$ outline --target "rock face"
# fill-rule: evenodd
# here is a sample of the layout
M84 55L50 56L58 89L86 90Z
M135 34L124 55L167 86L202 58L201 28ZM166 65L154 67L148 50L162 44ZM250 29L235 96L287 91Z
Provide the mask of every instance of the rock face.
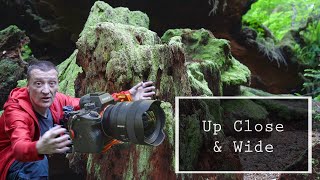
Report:
M80 1L70 0L66 2L53 0L40 0L42 1L28 0L22 1L0 0L0 18L1 20L0 29L12 24L17 24L20 28L25 29L32 41L32 48L36 57L47 57L53 57L54 61L61 61L61 57L67 57L74 49L74 43L78 38L78 36L81 31L92 6L95 1L89 0ZM152 30L160 34L164 33L168 29L182 27L199 28L204 27L213 31L222 32L229 32L235 29L239 30L241 22L241 16L248 10L250 6L255 0L249 0L233 1L227 2L226 0L204 1L200 2L196 0L188 0L183 2L177 1L149 1L145 0L135 1L124 1L112 0L107 2L115 7L119 6L128 7L134 10L139 10L147 13L152 20L150 26ZM166 9L165 13L162 9Z
M216 39L210 31L203 29L197 30L183 29L167 30L162 39L163 42L170 44L177 42L181 43L186 51L187 58L186 61L188 75L194 95L199 95L204 94L208 96L233 95L240 95L240 85L250 84L250 73L249 69L234 58L231 54L230 46L227 40L221 39Z
M191 92L185 66L184 67L185 57L182 48L176 45L171 45L161 44L161 41L157 34L143 27L138 27L137 24L131 25L125 25L121 18L116 22L103 22L90 26L83 30L80 38L77 43L78 49L77 62L83 69L83 73L81 73L77 80L76 87L81 87L75 91L80 96L90 92L103 91L111 93L130 88L135 84L144 80L153 80L158 91L157 98L168 102L163 102L162 105L167 115L167 123L165 127L167 137L164 143L160 146L156 148L146 146L132 145L120 145L113 148L103 155L97 155L89 154L86 161L87 163L86 169L81 171L87 171L87 179L94 179L103 177L110 178L129 179L134 178L155 178L160 176L159 173L164 173L162 177L166 179L175 177L173 162L173 125L172 106L175 95L191 95ZM101 7L101 2L97 2L92 9L92 14L97 7Z
M7 26L11 24L15 24L26 31L31 40L31 48L34 49L34 55L40 59L47 59L58 62L72 53L74 46L74 41L76 41L85 21L92 3L88 0L84 1L74 1L74 0L65 2L52 0L38 1L31 0L21 1L0 0L0 16L2 20L0 26Z
M210 32L203 29L198 31L184 30L176 30L171 36L167 35L163 43L156 33L147 29L148 20L142 12L131 12L124 8L117 8L113 9L108 5L102 2L96 2L92 9L85 27L77 43L78 51L76 57L76 61L83 71L78 77L75 83L75 92L78 97L91 92L102 91L112 93L127 89L144 80L151 80L155 82L157 94L156 98L162 101L162 107L166 114L166 124L164 129L167 137L159 147L153 147L129 144L116 145L104 154L88 154L82 155L75 153L70 157L71 166L78 172L86 175L86 179L133 179L155 179L160 177L164 179L173 179L177 177L174 171L174 130L173 107L175 96L208 95L222 95L228 87L238 87L249 82L250 71L231 56L227 41L214 38ZM144 19L143 21L131 20L130 13ZM189 160L193 161L199 154L195 153L194 158ZM236 95L239 91L229 91ZM111 14L110 20L105 14ZM204 102L205 107L211 107ZM196 128L200 122L195 122ZM195 133L200 137L201 133ZM123 14L118 16L114 13ZM214 116L220 113L215 112ZM123 17L126 13L128 17ZM112 17L122 17L117 19ZM182 121L182 125L187 122ZM234 75L235 71L239 74ZM204 141L208 140L205 136Z
M0 109L2 109L5 101L6 101L9 94L12 89L16 87L18 80L25 78L26 62L22 59L22 55L24 52L24 46L29 42L29 38L25 34L25 33L15 26L10 26L0 32L0 88Z
M272 93L276 94L285 93L293 93L301 89L302 81L301 75L303 67L298 63L294 60L293 49L294 42L292 37L288 32L288 38L283 38L282 42L278 45L274 42L275 40L269 37L265 39L257 38L257 32L251 28L245 27L239 34L237 38L239 43L236 42L232 43L233 47L232 52L234 56L240 59L242 63L249 67L252 73L252 77L251 78L252 82L251 87L263 90Z
M252 87L262 89L271 93L287 93L301 89L302 80L299 76L299 67L289 64L289 68L281 66L279 70L277 63L270 63L270 59L262 55L257 49L239 44L239 35L241 28L241 18L256 0L241 0L237 1L215 0L204 1L190 0L181 2L180 0L172 1L167 0L161 1L149 1L145 0L135 1L129 1L109 0L108 3L114 7L121 6L127 7L133 10L139 10L145 12L151 19L149 26L151 30L157 32L160 36L169 29L185 27L196 29L204 28L210 30L218 38L229 39L233 56L248 67L252 72ZM25 29L32 41L31 47L35 56L40 59L48 59L58 64L72 53L75 48L74 42L76 42L85 23L91 7L95 1L88 0L80 1L71 0L67 2L63 2L52 0L44 0L38 1L30 0L22 1L0 0L0 19L2 19L0 29L12 24L17 24L20 28ZM108 18L111 18L112 14L108 13ZM106 16L102 12L100 17ZM144 22L144 18L137 19Z

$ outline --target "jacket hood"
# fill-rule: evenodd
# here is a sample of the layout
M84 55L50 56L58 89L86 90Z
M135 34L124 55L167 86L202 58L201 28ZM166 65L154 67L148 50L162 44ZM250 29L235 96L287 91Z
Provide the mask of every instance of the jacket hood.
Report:
M9 97L9 98L18 99L25 99L25 100L29 99L29 94L27 88L28 87L24 87L20 88L15 88L10 92Z
M22 87L24 88L16 88L11 91L9 95L8 99L4 105L4 110L9 104L13 103L17 103L21 101L27 101L28 103L29 99L29 95L28 91L26 87Z
M27 112L32 116L35 117L35 115L32 108L32 104L31 104L28 91L26 87L22 87L24 88L17 88L13 89L9 95L8 99L4 105L4 110L10 105L11 107L15 107L24 109Z

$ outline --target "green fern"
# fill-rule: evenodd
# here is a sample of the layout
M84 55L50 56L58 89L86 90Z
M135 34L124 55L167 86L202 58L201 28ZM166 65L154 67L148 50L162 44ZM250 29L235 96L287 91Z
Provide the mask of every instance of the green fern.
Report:
M303 25L307 18L315 14L319 14L320 1L316 0L271 0L273 1L267 0L258 0L256 3L252 4L251 8L242 18L243 23L253 28L258 26L254 24L264 25L273 32L277 40L281 40L284 35L291 29L296 29Z
M305 81L303 84L304 89L308 94L313 96L316 100L320 97L320 70L318 69L305 69L304 73L304 77ZM320 65L318 65L319 66L320 68Z
M318 22L314 22L309 25L305 31L300 32L301 37L302 36L305 43L305 46L301 48L297 43L294 47L294 50L300 62L310 67L314 67L318 65L319 64L319 60L317 59L320 54L320 23Z

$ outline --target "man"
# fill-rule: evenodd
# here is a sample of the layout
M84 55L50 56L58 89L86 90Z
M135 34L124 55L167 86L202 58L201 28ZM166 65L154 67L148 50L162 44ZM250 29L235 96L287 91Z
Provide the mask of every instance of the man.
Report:
M79 98L74 98L57 92L58 88L58 72L54 64L48 61L36 61L29 64L27 75L28 87L22 88L16 88L12 90L7 101L4 106L4 112L0 119L0 180L9 179L48 179L48 161L46 155L57 153L64 153L69 150L70 141L69 135L65 134L66 129L58 125L54 127L54 124L58 124L63 115L62 107L68 105L74 106L75 109L79 109ZM132 100L147 99L151 99L151 96L155 94L154 90L155 88L151 82L140 83L124 93L130 93Z

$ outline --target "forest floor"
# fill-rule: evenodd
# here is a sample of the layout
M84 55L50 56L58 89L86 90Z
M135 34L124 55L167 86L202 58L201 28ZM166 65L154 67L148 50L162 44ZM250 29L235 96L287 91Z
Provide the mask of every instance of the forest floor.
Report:
M313 122L312 143L313 146L312 151L312 174L289 174L269 173L256 173L244 174L243 180L275 180L277 179L282 180L293 179L298 180L302 179L311 180L315 180L320 179L320 123L319 121L317 122ZM303 159L305 160L301 164L300 162L300 167L303 166L307 166L307 159Z

